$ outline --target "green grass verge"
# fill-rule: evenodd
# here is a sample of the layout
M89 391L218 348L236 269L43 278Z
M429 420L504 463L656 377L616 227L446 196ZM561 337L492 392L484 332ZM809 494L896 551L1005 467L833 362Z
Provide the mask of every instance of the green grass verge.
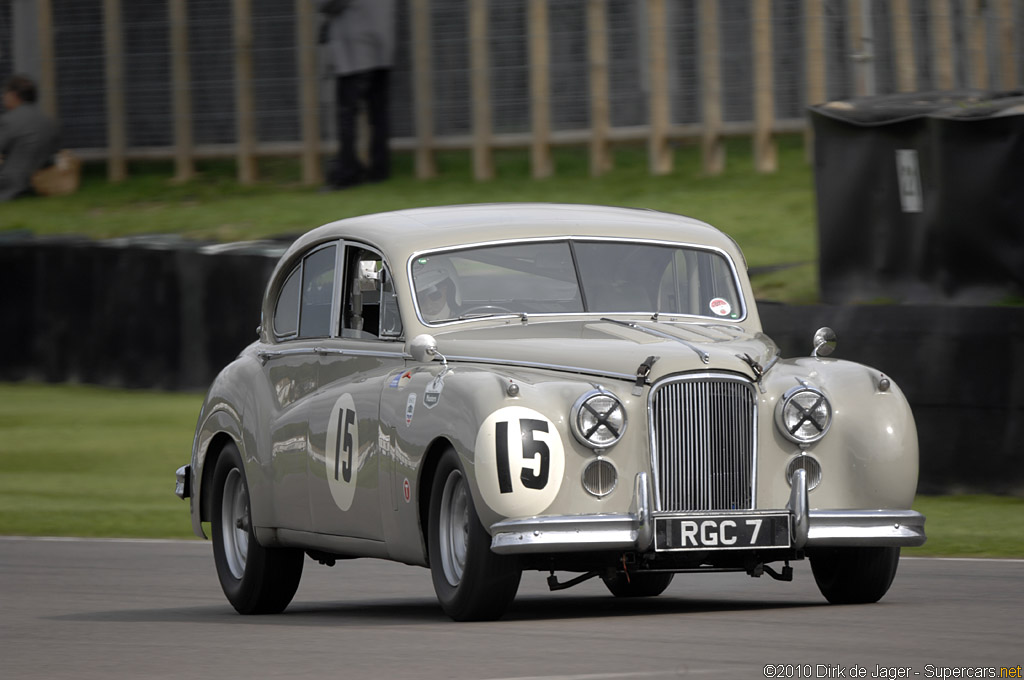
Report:
M108 183L103 164L86 166L81 189L71 196L24 199L5 204L0 216L0 231L24 230L41 235L74 234L97 238L159 233L179 234L189 238L232 241L301 233L326 222L360 214L431 205L511 201L591 203L648 208L693 216L715 225L738 241L752 267L809 263L755 280L759 297L799 303L816 301L817 228L814 208L812 167L807 163L802 136L785 136L778 139L779 172L761 175L753 170L749 139L732 139L727 142L727 170L717 178L702 175L699 149L689 144L676 149L673 173L656 177L649 174L646 149L634 147L615 148L615 169L600 177L590 177L586 148L568 148L555 150L556 175L540 181L531 178L528 151L503 151L495 154L497 180L482 182L473 180L469 152L438 153L438 177L426 181L414 179L412 155L396 152L392 180L329 193L300 185L297 161L271 158L260 162L260 181L251 187L237 184L232 161L207 161L199 164L199 177L187 183L174 183L171 163L130 163L128 180L117 184Z
M20 384L0 384L0 535L34 535L178 538L192 537L187 504L173 496L173 472L189 460L193 431L203 396L194 394L129 391L83 386ZM918 497L915 507L926 514L929 539L924 547L904 551L908 555L1024 557L1024 499L992 496Z

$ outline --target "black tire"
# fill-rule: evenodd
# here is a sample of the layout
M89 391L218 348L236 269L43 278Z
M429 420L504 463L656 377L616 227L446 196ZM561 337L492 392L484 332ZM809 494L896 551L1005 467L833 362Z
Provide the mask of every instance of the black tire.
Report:
M301 550L264 548L258 544L252 528L248 488L240 455L236 446L230 442L221 452L216 461L212 481L211 529L216 569L223 591L231 604L240 614L272 614L282 612L291 601L298 587L303 567L304 554Z
M491 538L481 523L473 505L469 488L455 452L449 448L441 457L433 479L430 498L428 533L429 562L435 591L443 610L455 621L495 620L503 615L513 600L518 589L522 571L517 559L490 551Z
M674 573L668 572L640 573L631 573L627 576L624 572L615 572L613 576L602 575L603 582L612 595L619 598L650 597L657 596L665 591L673 579Z
M899 563L900 547L867 547L859 548L843 547L818 549L808 553L814 577L820 592L831 604L863 604L877 602L886 594L894 578Z

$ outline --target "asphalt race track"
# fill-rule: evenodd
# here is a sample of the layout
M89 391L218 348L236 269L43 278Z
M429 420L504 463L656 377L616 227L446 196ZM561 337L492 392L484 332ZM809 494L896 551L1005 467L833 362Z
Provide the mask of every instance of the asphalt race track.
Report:
M987 677L982 669L1024 665L1024 561L904 559L891 591L879 605L829 607L817 592L807 563L797 563L794 583L750 578L743 574L679 575L665 594L653 600L614 600L596 580L563 592L549 593L542 574L528 572L510 613L499 623L455 624L436 605L428 570L373 560L353 560L328 569L308 560L297 597L283 616L241 617L226 603L216 580L210 543L198 541L138 541L0 538L0 679L29 678L345 678L490 680L514 678L584 680L695 678L764 678L767 664L770 677Z

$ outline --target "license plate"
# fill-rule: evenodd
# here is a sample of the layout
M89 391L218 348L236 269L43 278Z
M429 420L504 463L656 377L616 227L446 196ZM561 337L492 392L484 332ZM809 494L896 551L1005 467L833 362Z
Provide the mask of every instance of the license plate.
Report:
M791 546L790 531L790 516L786 513L746 513L742 514L669 516L655 518L655 551L718 550L760 548L785 548Z

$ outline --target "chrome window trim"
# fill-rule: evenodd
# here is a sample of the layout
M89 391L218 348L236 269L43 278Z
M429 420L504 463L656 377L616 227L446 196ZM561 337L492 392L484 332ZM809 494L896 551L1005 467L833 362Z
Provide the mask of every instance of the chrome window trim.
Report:
M665 377L651 385L647 398L648 432L653 492L653 506L656 512L663 512L660 488L660 462L655 431L653 399L660 388L669 383L694 382L711 379L732 381L744 385L751 391L752 401L751 486L751 509L757 509L757 480L758 458L758 418L759 400L753 383L746 377L738 374L716 371L680 374Z
M414 251L407 260L406 267L407 279L416 317L419 322L428 327L438 327L477 322L480 318L464 319L442 322L429 322L424 319L421 313L412 275L412 266L416 259L425 256L456 252L486 247L495 247L518 244L522 245L546 242L605 242L677 247L682 247L719 254L727 262L731 272L734 286L738 295L742 313L738 318L729 320L738 324L748 318L748 306L735 263L729 253L720 247L659 239L650 239L623 237L565 235L530 238L503 239ZM546 313L530 314L528 318L541 317L583 317L606 316L609 312L574 312L570 313ZM690 319L710 320L719 323L723 322L719 317L679 314L665 314L666 317L678 317ZM650 317L650 310L641 312L614 312L622 315L641 314ZM520 312L505 316L484 318L521 318Z

